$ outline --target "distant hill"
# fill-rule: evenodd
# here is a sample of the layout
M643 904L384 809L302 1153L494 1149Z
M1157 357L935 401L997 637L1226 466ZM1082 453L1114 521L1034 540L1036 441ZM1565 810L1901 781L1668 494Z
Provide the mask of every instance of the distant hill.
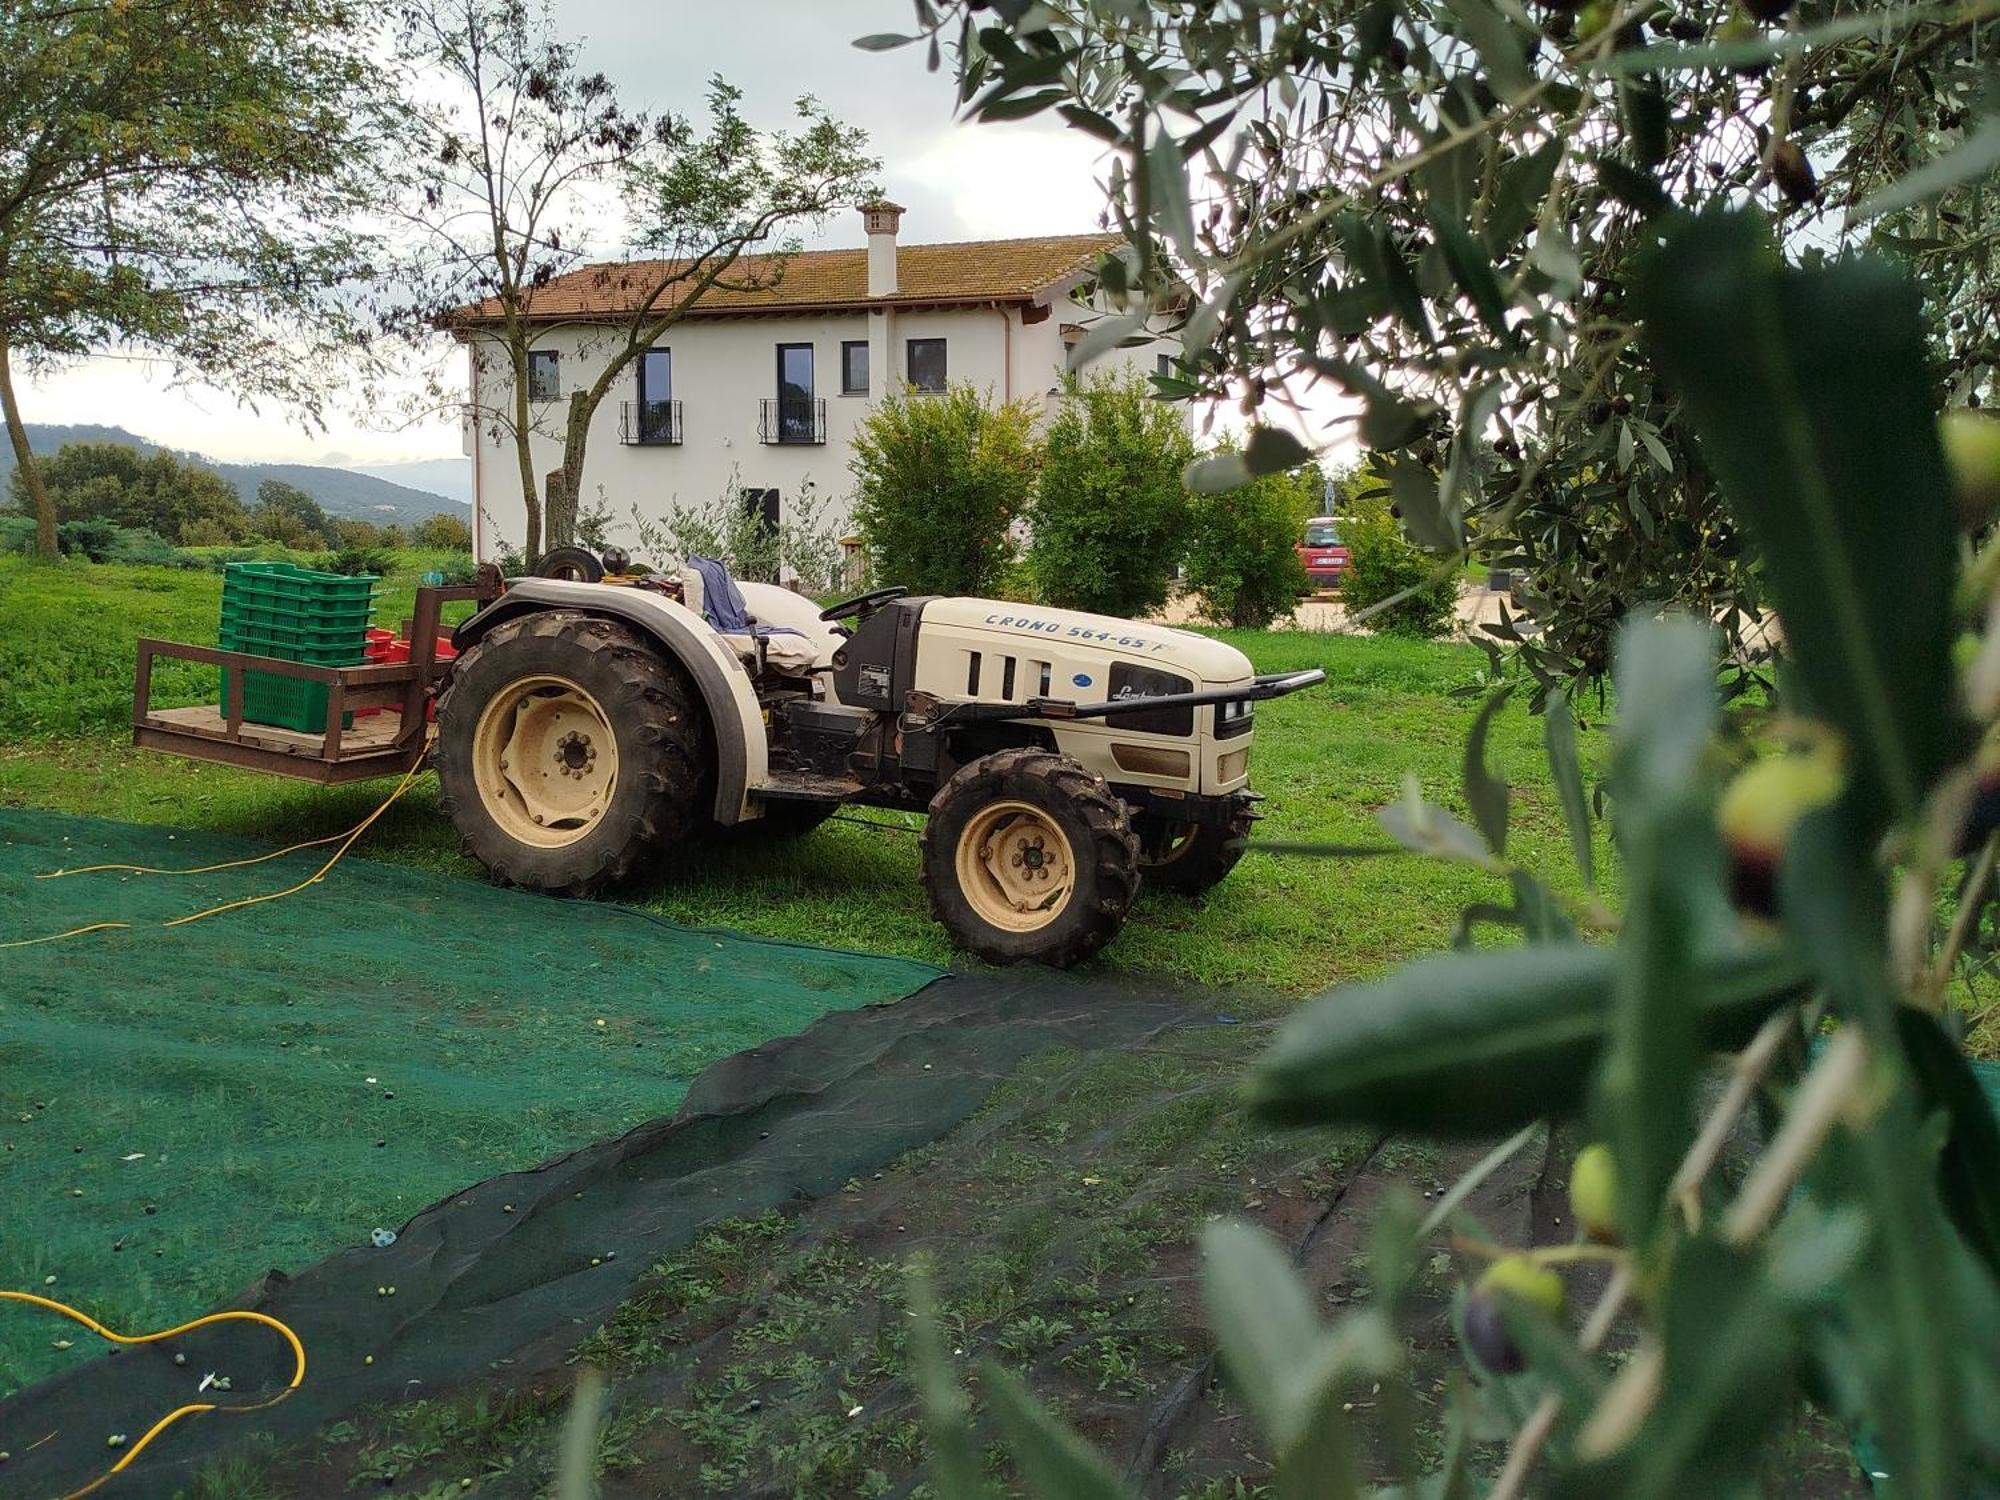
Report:
M369 472L309 464L237 464L216 461L194 453L173 449L178 457L218 472L233 487L246 505L255 503L258 486L266 479L279 479L311 495L331 518L366 520L380 525L412 525L440 512L466 518L468 501L430 489L392 482ZM166 447L117 427L87 424L72 425L26 424L32 451L53 456L66 443L85 442L114 443L151 453ZM0 497L16 465L11 450L0 443ZM390 466L427 471L430 465Z
M351 473L370 476L396 484L442 495L470 508L472 468L469 458L412 461L382 465L358 464L343 466Z

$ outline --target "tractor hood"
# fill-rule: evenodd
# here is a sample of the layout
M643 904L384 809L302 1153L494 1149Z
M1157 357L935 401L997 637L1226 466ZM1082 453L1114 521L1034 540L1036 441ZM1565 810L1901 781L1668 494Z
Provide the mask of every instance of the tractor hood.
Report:
M988 633L1026 646L1037 640L1062 646L1068 652L1089 651L1111 658L1152 664L1173 670L1206 685L1233 684L1253 677L1253 665L1241 651L1208 637L1162 625L1076 611L982 599L942 597L928 602L922 615L925 626L943 625L957 631Z

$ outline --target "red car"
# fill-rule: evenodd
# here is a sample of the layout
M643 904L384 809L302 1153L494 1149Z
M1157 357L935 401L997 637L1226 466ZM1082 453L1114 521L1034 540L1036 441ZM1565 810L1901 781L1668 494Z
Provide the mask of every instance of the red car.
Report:
M1306 522L1302 539L1296 546L1297 555L1305 568L1312 587L1316 589L1335 589L1341 586L1350 561L1349 549L1339 535L1336 519L1329 516L1313 517Z

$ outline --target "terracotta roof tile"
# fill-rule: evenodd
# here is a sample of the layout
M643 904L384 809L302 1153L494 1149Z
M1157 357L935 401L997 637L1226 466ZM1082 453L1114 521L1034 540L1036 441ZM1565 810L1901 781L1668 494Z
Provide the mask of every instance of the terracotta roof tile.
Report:
M690 316L844 309L880 305L902 306L1023 301L1090 269L1103 251L1120 242L1115 235L1094 234L898 246L898 292L875 299L867 294L867 251L860 248L801 252L778 264L773 256L745 256L730 273L732 282L776 280L752 290L712 287L690 311ZM616 316L630 311L672 263L661 260L589 265L554 279L534 293L529 315L537 320ZM458 309L446 319L451 325L499 317L499 302L492 299Z

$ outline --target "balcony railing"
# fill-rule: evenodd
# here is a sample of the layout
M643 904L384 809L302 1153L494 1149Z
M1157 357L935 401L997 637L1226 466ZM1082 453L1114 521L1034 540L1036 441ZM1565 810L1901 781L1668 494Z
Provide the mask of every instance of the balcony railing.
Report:
M824 444L826 440L826 403L824 399L778 398L761 401L758 433L760 442L767 444Z
M622 409L620 433L621 442L626 445L679 445L682 441L681 403L677 401L624 402Z

